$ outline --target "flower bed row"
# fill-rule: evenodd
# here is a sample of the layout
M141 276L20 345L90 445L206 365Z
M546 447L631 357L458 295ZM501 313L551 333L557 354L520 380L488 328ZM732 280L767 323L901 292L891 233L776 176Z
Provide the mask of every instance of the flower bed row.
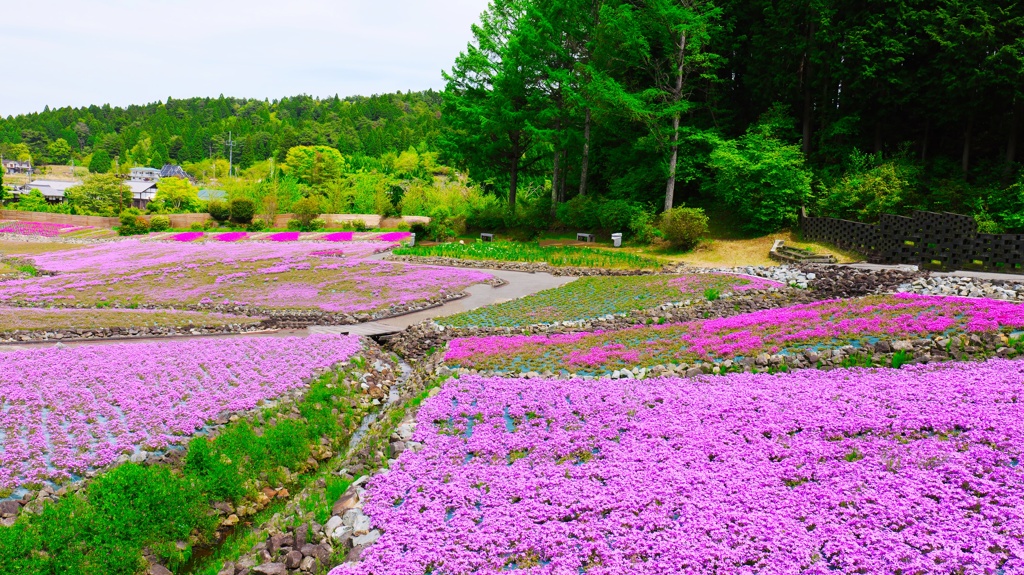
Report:
M166 239L179 242L192 242L207 237L215 240L229 242L254 239L246 232L211 233L208 237L204 231L190 231L172 235ZM410 237L412 233L406 232L388 232L379 234L363 234L362 240L372 240L388 242L399 242ZM302 234L295 231L274 233L257 238L262 241L283 242L299 241ZM311 238L319 241L340 242L354 241L354 232L334 232L336 233L318 234ZM4 231L0 225L0 232Z
M777 289L786 287L781 283L755 277L749 277L730 274L699 274L695 275L610 276L582 278L569 284L525 297L438 319L437 324L453 327L514 327L561 322L571 322L646 309L669 303L693 299L714 299L720 296L754 290Z
M58 339L80 337L90 337L83 334L111 334L115 331L130 335L128 331L152 333L160 328L179 329L204 328L219 331L231 331L229 327L254 327L260 324L260 318L206 312L159 310L75 309L53 309L0 307L0 339L29 340L45 334L52 334L47 339Z
M38 222L20 221L10 221L8 222L0 222L0 233L20 235L40 236L44 237L53 238L65 233L70 233L83 230L92 229L88 226L79 226L71 224L65 224Z
M141 343L21 350L8 353L0 364L0 396L4 415L0 420L0 489L51 481L62 482L141 450L161 450L183 442L221 412L244 410L305 385L304 379L353 355L362 347L357 336L314 335L306 338L243 338L227 340Z
M660 325L637 326L619 331L520 336L489 336L462 338L451 341L445 356L446 362L460 367L508 373L545 372L601 375L618 369L679 363L737 361L761 354L796 353L809 350L816 352L848 346L869 345L877 342L966 332L971 334L1004 333L1024 328L1024 305L999 301L897 294L893 296L877 296L848 300L833 300L767 310L724 318Z
M261 315L277 309L292 314L311 311L338 314L389 314L452 298L470 285L491 280L490 274L473 270L454 270L357 259L388 247L384 242L352 242L325 255L322 244L302 242L284 243L232 243L178 244L128 240L112 244L103 244L72 251L45 254L33 258L38 268L63 274L5 282L0 301L8 305L31 305L143 307L190 307ZM347 258L338 259L338 251Z
M1024 378L1024 362L995 360L979 364L949 364L890 370L807 371L777 375L736 374L717 378L644 380L536 380L472 377L450 380L421 409L413 439L423 450L405 450L389 471L371 480L364 511L382 535L359 555L361 562L338 566L331 575L496 573L523 570L533 573L1012 573L1024 570L1024 517L1018 511L1024 480L1019 462L1024 441L1024 402L1017 401Z

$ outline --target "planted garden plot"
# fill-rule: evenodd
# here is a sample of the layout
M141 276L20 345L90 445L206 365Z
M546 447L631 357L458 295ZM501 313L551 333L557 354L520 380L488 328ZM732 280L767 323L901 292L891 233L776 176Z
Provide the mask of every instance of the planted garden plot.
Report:
M667 303L681 302L685 300L716 298L723 294L786 287L782 283L760 278L726 274L696 274L688 275L626 276L607 276L582 278L566 285L512 301L502 303L436 320L441 325L456 327L515 327L587 319L651 308Z
M424 449L404 451L389 471L370 481L364 511L382 535L356 562L336 568L331 575L382 574L495 574L502 572L615 574L626 573L1013 573L1024 571L1024 518L1019 512L1020 493L1024 492L1024 468L1018 465L1024 440L1024 402L1018 401L1024 379L1024 362L994 360L982 363L871 370L807 371L775 375L734 374L718 378L635 380L529 380L467 376L447 382L421 409L413 438Z
M258 318L208 312L156 310L80 309L14 308L0 307L0 333L19 331L83 330L116 328L165 327L215 327L235 324L244 325L260 323Z
M622 251L572 246L545 246L508 242L474 242L470 243L446 243L429 246L404 247L394 251L396 255L496 261L541 262L558 267L568 266L575 267L628 269L657 269L661 267L661 262L655 259Z
M1001 301L897 294L845 300L834 300L767 310L725 318L704 320L675 324L640 326L619 331L520 336L487 336L463 338L451 341L445 356L446 362L454 366L508 373L543 372L601 375L623 368L698 362L738 361L762 354L796 354L808 350L815 353L847 346L866 347L878 343L930 337L947 338L959 334L1006 334L1024 328L1024 305Z
M476 270L456 270L358 259L394 245L384 242L353 242L333 245L330 256L322 255L324 244L309 242L263 242L156 243L131 240L99 245L68 252L41 254L33 259L39 268L59 275L5 282L0 303L100 307L216 307L279 310L308 310L335 313L371 313L403 306L409 307L450 297L473 284L491 280L491 275Z
M4 355L0 368L0 490L49 481L63 482L140 450L163 450L183 443L219 413L249 409L304 385L314 372L348 359L362 347L357 336L314 335L304 338L241 338L226 340L119 344L20 350Z
M67 224L21 221L9 221L5 222L0 222L0 233L31 236L38 236L52 238L62 235L90 229L88 226L79 226Z

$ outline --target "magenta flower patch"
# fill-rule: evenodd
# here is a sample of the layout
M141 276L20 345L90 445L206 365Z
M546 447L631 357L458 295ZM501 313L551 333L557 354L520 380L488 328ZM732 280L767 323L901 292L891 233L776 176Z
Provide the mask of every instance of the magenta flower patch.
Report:
M185 232L174 235L169 238L170 240L180 242L191 242L203 237L205 235L204 232L198 231L193 231L191 232Z
M1024 437L1024 362L994 360L984 363L869 370L804 371L776 376L743 374L685 379L571 381L469 377L449 381L422 406L413 440L424 444L421 451L405 450L388 472L370 481L364 511L383 535L361 554L361 561L336 567L330 575L535 573L540 574L646 574L1024 573L1024 516L1020 512L1024 467L1019 465Z
M246 239L249 235L245 232L239 231L237 232L229 232L216 235L215 238L217 241L226 242L233 242L240 241Z
M406 231L388 231L390 232L379 234L376 238L382 241L400 241L414 235L410 232Z
M353 232L336 232L334 233L330 233L323 236L320 239L324 241L339 242L347 242L353 240Z
M283 232L272 234L264 238L265 239L270 241L281 242L289 242L298 240L300 236L300 232L291 231L293 232Z
M24 349L4 354L0 366L0 488L12 488L24 483L59 481L114 462L122 454L131 454L137 447L152 450L185 443L202 425L222 412L252 409L259 403L305 385L304 380L318 370L348 359L362 347L357 336L314 335L303 338L240 338L170 342L93 345L68 348Z
M946 333L990 333L1024 328L1024 305L1004 301L898 294L893 296L874 296L856 299L824 301L721 318L674 324L642 326L611 332L596 331L567 334L469 337L450 341L445 360L457 366L513 373L533 371L571 372L600 375L622 368L749 357L761 353L794 353L805 347L829 349L869 341L903 339Z

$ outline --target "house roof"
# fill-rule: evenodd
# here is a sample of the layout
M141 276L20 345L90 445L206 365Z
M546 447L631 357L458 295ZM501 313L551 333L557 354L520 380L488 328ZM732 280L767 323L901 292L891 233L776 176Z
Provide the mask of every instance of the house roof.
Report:
M156 182L148 181L134 181L130 180L124 182L131 190L134 198L141 199L145 196L155 197L156 189Z
M39 188L46 187L63 192L65 190L70 187L81 185L82 181L70 181L48 180L34 180L25 186L30 190L34 188Z
M202 189L198 191L198 199L208 201L214 199L225 199L227 195L226 191L222 190L208 189Z
M165 164L160 170L160 177L179 177L189 179L192 177L179 165L175 164Z

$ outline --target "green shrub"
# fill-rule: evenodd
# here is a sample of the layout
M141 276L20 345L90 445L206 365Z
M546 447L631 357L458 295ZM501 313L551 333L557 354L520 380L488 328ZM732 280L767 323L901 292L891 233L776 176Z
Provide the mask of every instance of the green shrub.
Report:
M600 206L599 202L591 196L577 196L566 202L556 207L556 215L558 220L570 228L577 230L592 230L602 227L599 214Z
M303 227L301 222L297 220L293 219L287 222L286 226L287 230L292 231L301 231Z
M200 222L195 222L190 225L189 229L193 231L202 231L207 228L206 227L204 223Z
M246 225L252 222L253 218L256 214L256 205L253 200L246 198L235 198L229 202L230 220L235 223Z
M433 241L441 241L457 236L456 223L449 208L445 206L440 206L433 209L430 215L431 221L426 225L425 234L427 238Z
M310 197L306 197L294 203L292 207L293 219L299 222L300 229L305 229L309 227L311 223L322 215L321 207L319 202L316 198Z
M643 212L643 207L636 203L626 200L607 200L599 203L598 216L601 228L611 232L623 232L630 234L630 224L638 212Z
M411 227L409 223L403 220L404 221L400 221L396 226L397 231L408 231L412 228Z
M712 302L720 299L721 295L721 291L716 288L708 288L704 290L704 296L707 301Z
M135 208L129 208L120 213L119 217L120 223L118 230L118 234L122 236L141 235L149 232L150 224L145 219L141 217L141 211Z
M247 230L251 232L260 232L268 229L266 222L260 218L256 218L247 226Z
M708 233L708 225L709 221L703 210L699 208L688 208L681 206L663 213L660 220L660 231L673 248L685 250L693 249L699 243L700 239Z
M221 200L210 200L207 205L207 211L214 220L220 223L228 221L231 216L231 208L227 203Z
M170 229L171 225L169 217L162 215L152 216L150 220L150 230L154 232L161 232Z
M506 209L500 200L493 196L487 196L484 200L470 209L466 218L466 224L468 229L487 232L491 232L504 228Z

